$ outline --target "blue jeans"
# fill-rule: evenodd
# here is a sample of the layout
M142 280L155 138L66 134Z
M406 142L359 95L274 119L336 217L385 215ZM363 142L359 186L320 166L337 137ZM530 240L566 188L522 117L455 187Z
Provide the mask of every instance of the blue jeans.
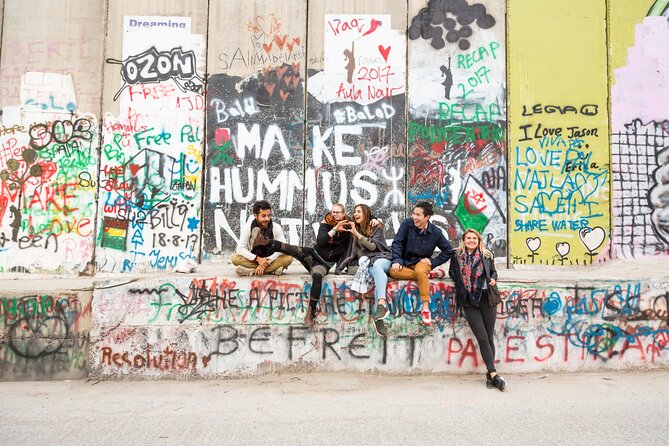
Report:
M376 307L378 304L379 299L385 299L388 280L388 276L387 274L391 265L391 259L376 259L372 265L370 265L368 270L374 281L374 291L375 301L374 310L376 313Z

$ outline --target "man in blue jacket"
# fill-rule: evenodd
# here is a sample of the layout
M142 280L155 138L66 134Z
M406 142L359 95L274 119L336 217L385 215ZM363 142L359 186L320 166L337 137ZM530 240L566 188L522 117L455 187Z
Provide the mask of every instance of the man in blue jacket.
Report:
M389 271L391 277L403 280L417 280L420 297L422 303L421 314L422 323L427 326L432 325L432 320L429 305L430 298L428 274L430 270L443 264L450 259L453 251L451 245L441 230L429 221L434 212L430 202L423 201L416 203L411 217L404 220L394 238L392 245L393 262ZM431 258L437 246L441 251L437 257Z

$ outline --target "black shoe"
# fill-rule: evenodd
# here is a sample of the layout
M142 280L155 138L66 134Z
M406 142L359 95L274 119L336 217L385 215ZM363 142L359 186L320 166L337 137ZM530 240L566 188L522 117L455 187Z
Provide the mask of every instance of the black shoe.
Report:
M382 320L374 320L373 322L376 333L380 336L384 338L387 338L387 327L384 321Z
M387 318L389 314L389 312L386 306L381 304L380 303L377 307L376 314L374 319L377 321L383 320Z
M491 383L492 381L492 386L496 388L501 391L504 391L506 385L506 381L500 376L496 375L492 378Z

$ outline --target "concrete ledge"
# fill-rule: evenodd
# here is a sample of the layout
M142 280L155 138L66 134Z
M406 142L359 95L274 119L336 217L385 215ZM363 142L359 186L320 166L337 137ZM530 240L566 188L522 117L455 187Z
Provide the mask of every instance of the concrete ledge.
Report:
M447 279L433 280L431 307L436 324L428 329L417 322L419 303L416 283L391 280L387 291L392 313L388 339L379 338L370 322L373 304L372 292L360 297L349 290L350 276L326 276L321 302L320 325L309 331L302 324L310 288L310 277L295 266L281 277L242 278L233 276L231 266L208 265L196 274L107 277L3 281L0 344L0 379L58 379L88 376L107 379L140 379L242 377L284 370L352 371L396 374L465 373L484 370L477 343L463 318L456 313L452 283ZM495 338L499 368L505 372L562 371L658 367L669 365L669 331L667 307L669 299L669 269L666 261L626 262L579 270L500 270L500 285L504 301L499 307Z

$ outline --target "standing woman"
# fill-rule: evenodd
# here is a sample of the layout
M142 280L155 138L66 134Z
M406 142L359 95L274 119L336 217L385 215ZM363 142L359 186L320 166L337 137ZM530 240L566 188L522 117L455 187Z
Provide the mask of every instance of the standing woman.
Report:
M494 327L496 320L496 306L501 302L496 286L497 272L494 264L493 255L484 245L482 237L478 231L470 228L464 232L459 247L454 250L449 269L449 275L454 280L456 288L457 303L463 310L469 325L477 339L481 353L487 368L486 383L487 388L496 388L503 392L506 385L505 380L496 372L495 365Z
M389 314L386 298L386 291L388 280L387 274L391 264L392 253L386 243L381 224L375 227L371 226L372 216L370 207L364 204L359 204L354 207L353 221L344 229L352 234L349 249L338 266L336 271L340 274L344 267L358 264L358 268L351 287L355 292L366 293L373 283L375 300L374 325L377 333L384 337L387 337L387 328L383 322Z

